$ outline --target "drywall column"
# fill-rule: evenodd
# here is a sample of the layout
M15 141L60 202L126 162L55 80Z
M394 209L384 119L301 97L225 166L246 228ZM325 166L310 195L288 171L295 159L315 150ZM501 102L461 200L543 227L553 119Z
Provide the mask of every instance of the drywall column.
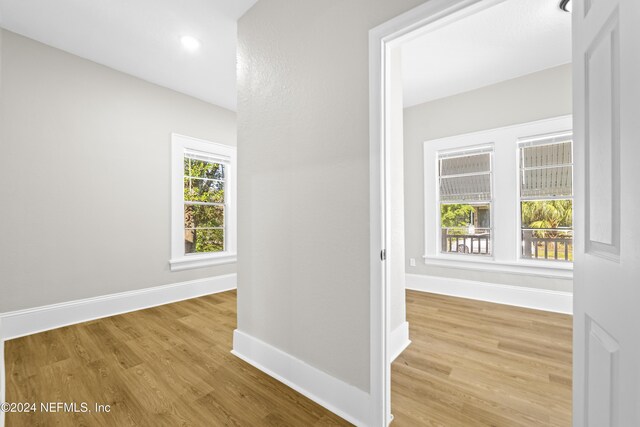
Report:
M405 298L405 254L404 195L404 171L403 106L402 63L402 48L396 48L391 51L389 60L390 72L389 104L390 114L390 133L391 137L389 149L390 158L389 164L390 192L389 196L390 238L388 256L390 296L390 331L392 335L399 334L406 321ZM390 345L394 346L394 336L389 341ZM397 350L390 347L392 354Z
M424 2L420 0L319 0L313 1L261 0L239 20L238 157L239 161L238 330L342 381L368 392L370 380L370 277L369 130L368 33L370 29Z

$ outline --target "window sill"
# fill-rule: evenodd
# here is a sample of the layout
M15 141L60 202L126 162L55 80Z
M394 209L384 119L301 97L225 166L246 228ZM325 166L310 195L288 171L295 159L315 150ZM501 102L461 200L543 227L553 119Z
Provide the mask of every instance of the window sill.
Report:
M235 263L237 260L237 253L221 252L221 253L197 255L188 255L180 258L176 258L169 260L170 267L171 271L180 271L217 265Z
M543 261L537 262L526 261L510 262L495 261L493 257L489 256L483 257L475 257L471 259L460 259L460 256L454 255L441 255L437 256L425 255L423 258L426 265L461 269L465 270L482 271L516 274L541 277L568 279L573 279L573 264L569 263L564 263L561 265L553 265L552 263Z

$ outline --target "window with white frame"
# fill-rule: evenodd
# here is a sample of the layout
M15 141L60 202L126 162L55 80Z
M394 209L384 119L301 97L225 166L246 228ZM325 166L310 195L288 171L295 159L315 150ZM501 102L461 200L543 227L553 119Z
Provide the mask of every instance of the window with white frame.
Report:
M236 261L235 197L236 189L236 148L180 135L172 134L172 234L170 263L172 271L232 262Z
M526 259L571 262L573 258L573 173L572 134L566 133L539 138L522 139L518 142L520 173L520 192L521 258Z
M441 252L475 255L491 255L492 245L491 211L492 207L492 163L493 147L482 147L450 152L438 153L439 186L440 230Z
M573 243L572 116L563 116L543 120L471 133L424 141L424 262L428 265L490 271L523 273L548 277L572 278Z

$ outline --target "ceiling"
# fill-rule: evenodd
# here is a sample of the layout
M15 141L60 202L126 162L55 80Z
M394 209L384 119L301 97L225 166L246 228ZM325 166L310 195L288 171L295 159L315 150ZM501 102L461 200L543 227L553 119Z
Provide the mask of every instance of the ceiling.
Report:
M465 92L538 71L571 62L571 14L559 10L559 0L508 0L502 3L423 35L402 45L403 65L404 103L406 107Z
M123 0L0 0L0 26L14 32L118 70L232 110L236 109L236 64L237 20L258 0ZM183 35L189 35L201 40L201 48L193 53L183 48L180 39Z

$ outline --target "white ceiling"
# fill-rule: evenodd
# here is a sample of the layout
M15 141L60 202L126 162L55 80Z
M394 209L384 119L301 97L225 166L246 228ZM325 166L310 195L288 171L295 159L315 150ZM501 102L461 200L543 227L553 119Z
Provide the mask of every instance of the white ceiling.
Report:
M407 42L403 47L404 106L410 106L468 91L563 64L571 63L571 14L559 10L559 0L509 0Z
M14 32L140 78L233 110L236 108L236 41L237 19L258 0L9 0L0 0L0 26ZM195 52L189 52L182 47L180 40L182 35L191 35L201 41L201 48Z

